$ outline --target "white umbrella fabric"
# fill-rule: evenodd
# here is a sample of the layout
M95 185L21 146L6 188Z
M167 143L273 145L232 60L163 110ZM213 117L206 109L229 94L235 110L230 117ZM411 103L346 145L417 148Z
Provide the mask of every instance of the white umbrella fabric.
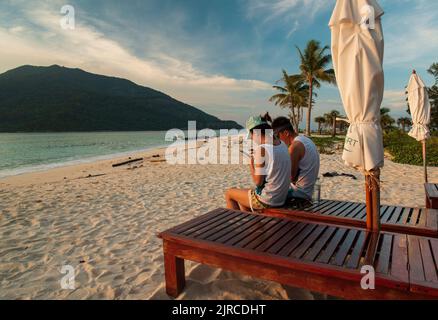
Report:
M363 171L366 177L367 187L367 227L376 231L380 229L380 191L379 186L380 168L384 166L383 136L380 121L380 109L384 92L384 77L383 66L384 40L381 22L381 17L384 13L376 0L337 0L336 5L329 24L332 36L332 51L333 61L337 82L344 107L350 123L344 149L343 160L349 165Z
M427 184L427 171L426 148L426 140L430 138L430 134L429 127L431 115L431 107L426 86L415 70L411 76L407 89L409 106L412 118L412 128L408 134L423 144L423 157L425 177L425 181Z

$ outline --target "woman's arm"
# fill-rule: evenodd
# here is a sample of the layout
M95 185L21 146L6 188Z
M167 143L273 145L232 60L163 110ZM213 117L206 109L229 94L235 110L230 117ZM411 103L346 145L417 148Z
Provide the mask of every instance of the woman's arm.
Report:
M260 151L252 155L250 165L251 175L254 182L258 187L262 186L265 182L266 175L264 175L260 174L265 165L264 159L265 155L265 149L260 147Z

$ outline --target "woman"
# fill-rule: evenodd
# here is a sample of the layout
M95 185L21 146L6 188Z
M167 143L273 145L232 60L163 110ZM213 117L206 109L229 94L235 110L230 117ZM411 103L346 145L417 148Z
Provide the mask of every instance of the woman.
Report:
M225 196L228 208L250 212L260 211L267 208L283 206L287 198L290 182L290 172L291 164L287 146L283 142L273 135L273 131L269 122L272 121L268 113L264 117L258 116L250 118L247 122L248 137L252 140L254 152L251 156L250 170L252 178L256 186L256 189L231 189L227 191Z

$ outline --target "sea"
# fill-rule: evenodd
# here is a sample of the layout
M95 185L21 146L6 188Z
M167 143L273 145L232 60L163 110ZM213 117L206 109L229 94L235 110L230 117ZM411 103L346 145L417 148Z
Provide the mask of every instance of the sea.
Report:
M38 171L44 171L53 168L108 159L129 154L138 151L144 151L160 147L164 147L172 143L172 141L166 141L166 132L92 132L70 133L0 133L0 179L5 177Z

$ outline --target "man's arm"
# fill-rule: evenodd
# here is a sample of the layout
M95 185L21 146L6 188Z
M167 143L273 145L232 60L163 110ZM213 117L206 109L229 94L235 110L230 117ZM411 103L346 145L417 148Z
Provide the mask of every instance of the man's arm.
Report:
M296 141L291 145L290 149L291 163L291 181L292 183L296 183L298 179L299 171L299 164L300 162L303 158L305 154L305 149L304 145L300 142Z

